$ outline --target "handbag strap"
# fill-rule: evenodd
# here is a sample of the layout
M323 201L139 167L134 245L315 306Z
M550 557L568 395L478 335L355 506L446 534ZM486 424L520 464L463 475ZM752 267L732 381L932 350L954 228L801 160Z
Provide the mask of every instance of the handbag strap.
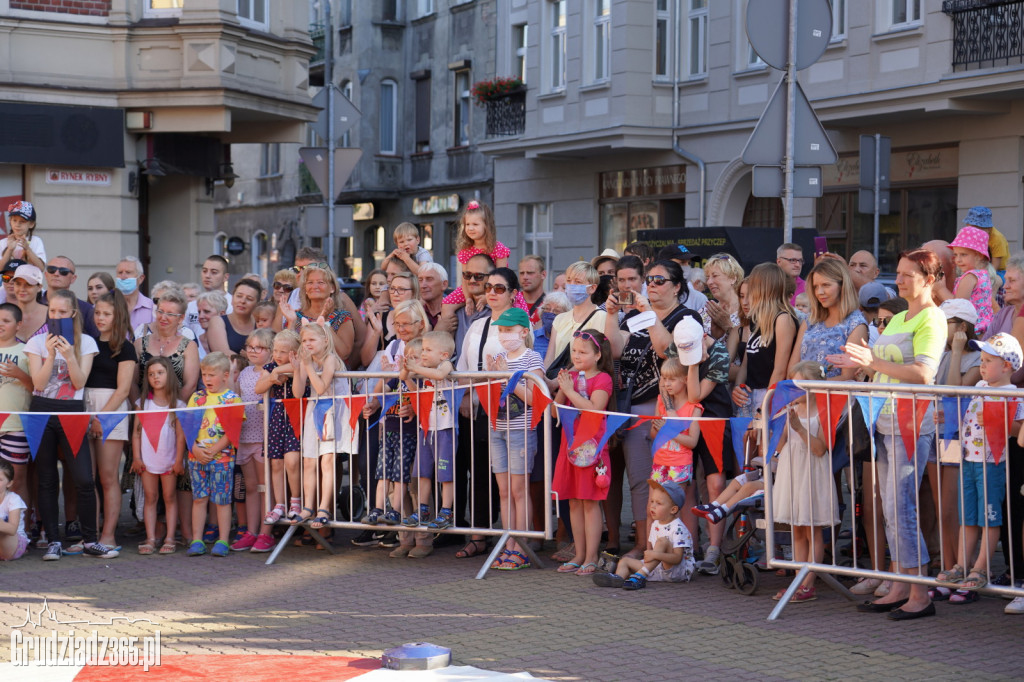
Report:
M490 323L490 319L485 317L486 318L481 318L484 322L483 329L479 346L478 351L477 371L483 371L484 354L484 350L488 337L489 329L491 325Z

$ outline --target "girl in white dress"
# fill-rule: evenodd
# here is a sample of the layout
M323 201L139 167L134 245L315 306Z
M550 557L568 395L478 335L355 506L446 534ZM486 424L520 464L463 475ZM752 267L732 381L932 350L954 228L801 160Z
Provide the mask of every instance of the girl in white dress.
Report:
M778 464L773 491L773 515L776 523L789 523L792 527L793 560L821 563L824 557L825 544L816 528L839 523L838 505L833 480L828 443L819 420L817 403L814 394L807 394L791 402L787 409L787 423L779 445ZM796 380L823 380L822 367L815 362L804 361L794 366L789 378ZM799 603L815 599L815 573L809 573L791 600ZM773 598L780 599L785 590L780 590Z

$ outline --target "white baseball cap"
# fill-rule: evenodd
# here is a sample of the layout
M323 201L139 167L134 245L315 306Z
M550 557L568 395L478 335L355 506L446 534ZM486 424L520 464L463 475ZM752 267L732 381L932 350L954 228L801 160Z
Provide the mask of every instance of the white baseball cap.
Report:
M704 334L704 330L701 324L691 317L687 316L674 327L673 339L679 355L680 362L685 366L697 365L701 360L703 350L702 346Z
M949 298L940 305L940 308L945 315L947 321L951 320L955 318L973 325L977 324L978 318L978 314L974 305L968 300L961 298Z

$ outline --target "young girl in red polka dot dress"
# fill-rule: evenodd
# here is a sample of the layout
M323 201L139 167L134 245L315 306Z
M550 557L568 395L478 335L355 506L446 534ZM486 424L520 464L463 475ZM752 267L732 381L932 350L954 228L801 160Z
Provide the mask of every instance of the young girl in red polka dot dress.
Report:
M487 205L472 199L466 205L460 218L460 228L456 239L457 257L460 265L464 265L475 255L484 254L490 257L496 267L507 267L511 253L508 247L496 239L496 228L492 211ZM442 316L454 316L459 307L467 303L462 287L458 286L442 300ZM530 312L521 292L517 292L513 305Z

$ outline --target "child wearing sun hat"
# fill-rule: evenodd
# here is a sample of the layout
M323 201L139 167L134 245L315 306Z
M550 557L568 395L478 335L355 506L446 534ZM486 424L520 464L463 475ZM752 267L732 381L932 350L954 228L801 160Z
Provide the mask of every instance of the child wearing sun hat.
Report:
M975 206L970 208L963 222L964 225L976 227L985 231L988 235L990 260L995 270L999 271L1003 270L1009 257L1009 250L1008 243L1005 237L998 229L994 228L991 209L984 206Z
M984 230L969 225L962 228L950 246L954 253L954 261L960 273L954 284L954 297L969 300L978 312L978 320L974 328L979 335L984 333L993 317L993 288L989 273L988 235Z

